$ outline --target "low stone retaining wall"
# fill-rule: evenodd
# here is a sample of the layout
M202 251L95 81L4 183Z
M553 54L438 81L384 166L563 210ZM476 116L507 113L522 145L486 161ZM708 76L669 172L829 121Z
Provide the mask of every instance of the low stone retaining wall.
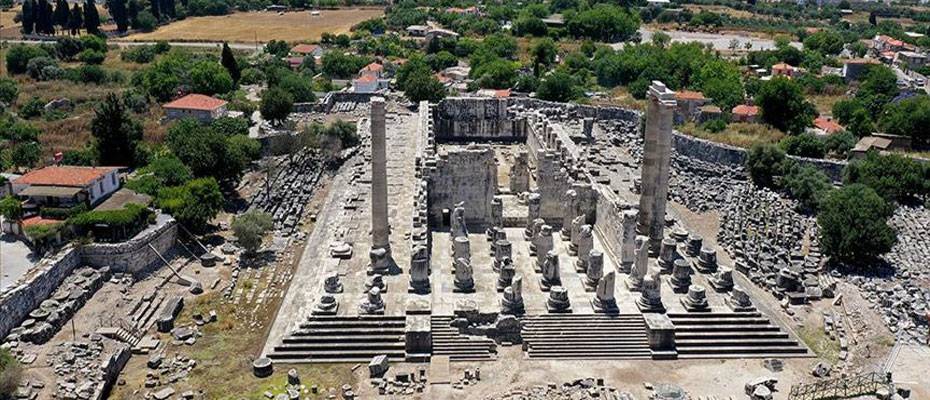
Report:
M81 258L84 264L95 267L109 266L112 272L122 272L137 275L149 270L162 262L149 246L150 244L161 254L167 258L174 246L177 235L178 227L176 222L171 216L159 213L155 223L128 241L117 243L97 243L86 245L81 249Z
M5 338L14 327L18 326L25 317L43 301L49 297L73 271L81 263L80 250L76 245L68 245L53 256L48 257L30 270L17 286L2 295L0 301L0 338Z
M103 373L103 380L97 385L91 398L95 400L103 400L108 398L111 390L118 378L121 372L131 357L131 350L128 345L120 344L118 350L113 353L105 362L101 364L100 368Z
M673 145L678 154L702 161L733 166L744 166L747 155L747 150L742 148L719 143L683 134L677 131L673 133ZM838 161L822 159L816 159L792 156L787 156L800 163L813 166L821 170L831 179L838 182L842 180L843 170L847 164L845 161Z

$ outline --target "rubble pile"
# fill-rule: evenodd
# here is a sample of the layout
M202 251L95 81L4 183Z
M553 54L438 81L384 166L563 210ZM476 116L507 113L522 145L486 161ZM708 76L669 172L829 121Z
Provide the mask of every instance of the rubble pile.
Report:
M427 380L425 367L419 367L417 371L403 370L394 373L392 377L376 378L371 380L371 384L376 387L379 395L383 396L387 395L392 396L409 396L420 393L423 393L426 388Z
M883 315L885 323L898 339L908 343L928 344L928 313L930 313L930 210L924 207L914 207L900 206L888 223L897 231L898 241L889 253L884 256L888 268L877 267L873 276L849 276L848 281L861 289L874 308L878 308Z
M166 357L162 352L149 357L146 364L148 369L144 383L145 388L152 389L157 392L170 388L170 385L186 381L191 372L197 365L197 361L181 354L177 354L173 357Z
M616 388L605 384L603 379L586 378L564 383L560 385L553 383L526 388L516 388L501 394L485 398L489 400L574 400L592 399L615 400L635 400L634 396L627 392L620 391Z
M12 329L5 341L9 342L19 341L40 344L47 343L59 330L100 288L111 276L109 268L105 267L98 269L84 267L77 270L64 281L49 298L43 301L36 309L32 310L19 327Z
M108 377L104 366L110 362L110 355L120 352L124 352L128 355L128 346L122 343L109 342L100 335L92 334L89 341L62 342L48 355L47 362L57 376L57 380L54 397L60 399L82 399L93 398L104 382L113 377Z
M836 286L833 280L820 276L822 259L817 238L815 218L798 214L795 201L782 198L779 193L747 183L734 187L721 209L721 225L717 241L737 260L735 268L748 276L754 283L781 298L788 297L792 304L796 304L825 297L832 297Z
M274 222L274 228L284 236L289 236L297 231L298 224L306 206L324 170L322 157L306 147L294 153L272 161L275 165L270 178L266 178L260 185L259 189L251 200L250 207L270 214Z
M672 176L669 187L669 196L671 200L684 205L689 209L696 212L704 212L724 207L730 194L730 189L746 181L746 176L742 168L734 167L707 162L679 155L673 151L672 162Z

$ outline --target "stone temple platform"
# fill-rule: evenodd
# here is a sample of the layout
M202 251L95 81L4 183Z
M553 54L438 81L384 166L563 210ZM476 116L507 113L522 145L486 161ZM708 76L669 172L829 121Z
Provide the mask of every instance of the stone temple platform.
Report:
M647 151L670 151L656 132L672 127L663 122L666 93L658 90L648 118L629 110L549 103L528 99L449 98L433 106L422 102L417 111L387 109L383 135L376 105L371 119L359 122L359 132L368 147L339 171L266 342L262 354L279 363L324 362L363 362L383 353L392 360L423 361L440 354L455 360L495 360L498 347L521 344L529 359L633 359L803 357L812 355L794 336L754 304L747 280L725 263L722 251L691 233L659 199L667 192L667 164L663 183L662 154L646 154L643 172L632 156L603 139L607 130L634 130L647 123ZM510 261L519 286L496 270L489 231L510 243ZM373 203L388 202L389 247L371 240L384 220L372 215ZM603 254L603 274L585 272L588 252L571 252L572 236L578 248ZM548 247L537 231L551 229L552 257L531 256L531 244ZM373 170L386 170L387 198L379 198L371 189L379 184ZM384 136L385 163L371 151L380 146ZM651 184L640 184L640 177L655 177ZM655 195L640 202L642 189Z

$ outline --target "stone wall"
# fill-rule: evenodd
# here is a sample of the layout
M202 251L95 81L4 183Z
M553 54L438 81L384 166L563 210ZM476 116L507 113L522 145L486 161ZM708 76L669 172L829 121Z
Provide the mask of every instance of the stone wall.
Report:
M117 243L96 243L85 245L81 251L81 257L84 264L95 267L109 266L113 272L123 272L138 275L160 265L162 262L149 246L151 244L159 253L168 258L173 250L178 231L178 226L174 219L166 214L158 213L156 219L156 223L151 225L128 241Z
M74 245L68 245L53 256L48 256L35 266L20 280L18 285L2 295L0 301L0 338L3 338L27 316L29 312L35 308L50 295L81 262L80 249Z
M472 140L492 141L524 141L526 137L526 123L525 119L515 117L508 109L509 104L508 99L455 97L445 99L436 105L433 116L436 138L440 142L460 142Z
M131 351L128 345L121 343L117 345L117 350L106 360L99 366L103 375L103 380L99 382L90 399L97 400L103 400L108 398L111 390L118 378L121 372L131 357Z
M703 161L731 166L740 166L744 165L748 152L742 148L714 142L682 134L676 131L673 135L673 147L678 154ZM841 181L844 167L848 164L843 161L838 161L790 156L788 157L800 163L813 166L821 170L834 181Z
M624 202L607 188L601 185L597 185L594 191L596 198L596 213L597 217L594 226L594 231L599 237L610 258L619 262L621 251L623 235L623 211L633 206Z
M430 173L428 200L430 221L434 224L441 223L443 209L452 210L456 203L464 202L466 223L484 226L490 220L490 203L498 189L497 168L494 151L489 145L470 145L466 147L458 147L443 149L435 160L435 167Z

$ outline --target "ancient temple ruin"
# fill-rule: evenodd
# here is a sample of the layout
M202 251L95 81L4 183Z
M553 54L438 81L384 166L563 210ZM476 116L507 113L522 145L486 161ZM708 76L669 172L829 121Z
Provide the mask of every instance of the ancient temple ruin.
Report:
M283 362L361 362L382 354L395 361L420 361L447 355L452 361L496 359L497 347L521 343L528 359L652 359L809 356L807 348L753 305L750 283L736 278L728 258L718 258L718 248L680 221L668 204L675 93L658 81L649 87L646 115L627 109L553 103L523 98L448 98L437 104L421 103L414 112L386 110L382 99L372 99L370 119L358 125L363 137L371 137L364 163L355 164L358 193L351 198L369 202L370 216L350 214L344 226L333 226L331 236L370 250L368 259L321 260L319 265L327 279L325 297L316 296L318 313L303 312L302 301L325 289L323 284L285 297L301 315L280 314L264 351L271 360ZM643 154L632 154L610 142L615 135L633 136L642 131ZM378 337L363 344L362 337Z

